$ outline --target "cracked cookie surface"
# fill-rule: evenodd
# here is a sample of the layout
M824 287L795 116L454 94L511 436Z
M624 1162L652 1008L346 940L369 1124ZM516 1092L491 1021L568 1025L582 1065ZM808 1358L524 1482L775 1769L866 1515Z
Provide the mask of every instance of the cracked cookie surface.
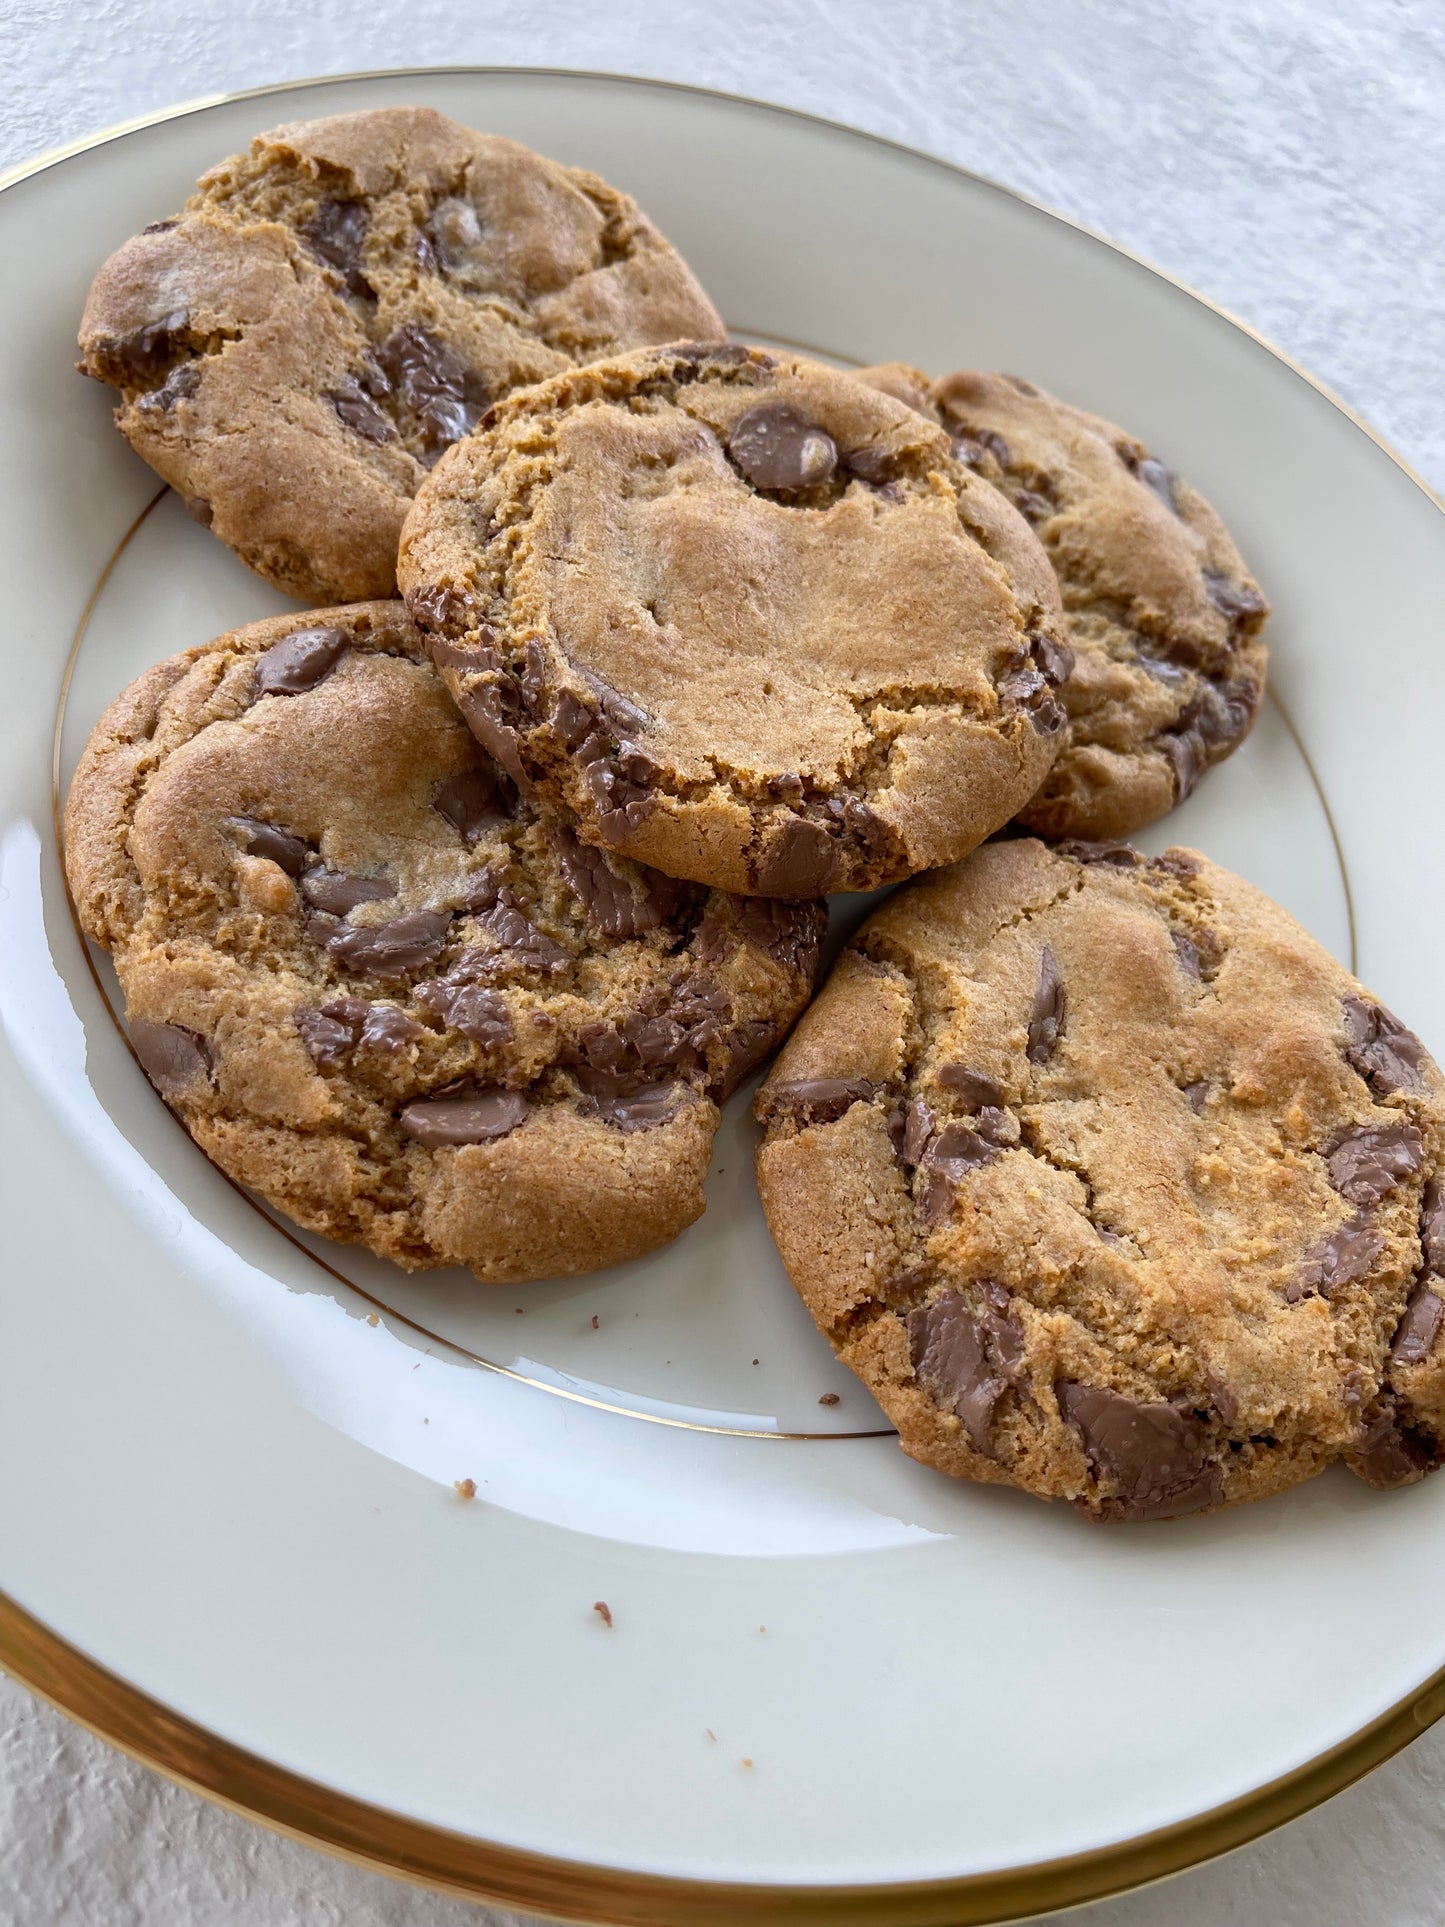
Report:
M1237 878L1183 849L1148 860L1124 845L1050 845L1023 838L993 842L960 864L891 898L846 949L759 1093L758 1187L789 1276L824 1334L885 1407L909 1455L952 1475L1070 1500L1096 1519L1166 1519L1266 1495L1307 1479L1337 1457L1378 1488L1413 1483L1445 1458L1445 1081L1417 1039L1278 907Z
M781 897L872 887L950 860L975 846L1033 795L1057 751L1064 715L1054 691L1071 669L1056 581L1025 520L951 455L946 435L908 408L834 370L785 355L707 346L643 351L559 376L499 405L490 424L448 454L420 492L403 534L398 577L447 682L477 733L518 779L577 814L584 837L684 878Z
M191 512L269 581L307 601L341 601L395 593L395 549L408 502L440 453L509 390L595 357L674 338L722 339L725 327L688 267L630 199L593 175L558 164L509 139L476 133L424 108L388 108L281 126L205 174L180 216L151 224L105 263L91 288L79 337L84 370L120 390L117 424L134 449L184 497Z
M513 1281L592 1269L655 1248L698 1217L720 1099L772 1049L812 990L823 908L710 893L582 845L564 821L527 804L461 723L399 602L356 605L258 623L156 666L121 695L96 726L71 786L66 815L66 870L85 931L115 955L134 1051L161 1094L214 1162L311 1230L366 1246L408 1268L466 1264L483 1280Z
M1069 716L1066 743L1038 794L1019 813L1020 822L1048 837L1112 838L1127 835L1187 798L1206 771L1228 756L1251 730L1264 692L1267 652L1259 639L1268 607L1219 517L1199 493L1125 431L1015 377L960 371L933 383L913 369L891 364L862 371L862 377L943 423L961 460L1004 492L1038 532L1059 579L1076 663L1060 698Z

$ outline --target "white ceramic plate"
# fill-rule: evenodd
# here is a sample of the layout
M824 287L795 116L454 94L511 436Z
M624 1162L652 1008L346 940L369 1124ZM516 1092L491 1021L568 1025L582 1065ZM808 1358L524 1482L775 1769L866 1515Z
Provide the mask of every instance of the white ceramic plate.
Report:
M0 1657L71 1710L177 1775L310 1837L429 1879L539 1908L619 1920L990 1920L1088 1896L1217 1852L1342 1785L1442 1710L1445 1478L1383 1498L1341 1473L1262 1506L1158 1529L1102 1531L1013 1493L956 1486L903 1460L870 1399L836 1365L791 1296L753 1197L746 1097L729 1108L703 1223L645 1263L553 1286L485 1291L458 1273L417 1277L283 1230L207 1165L143 1081L107 1008L113 981L77 939L63 890L52 811L52 739L61 787L100 708L149 662L286 605L190 522L112 431L107 394L73 374L73 334L90 275L115 244L178 204L201 168L283 119L417 100L594 169L635 193L688 256L736 330L848 359L1014 368L1137 431L1219 504L1274 602L1272 701L1255 736L1148 842L1190 841L1265 887L1444 1050L1436 997L1445 913L1441 511L1388 453L1276 353L1196 297L1054 216L931 159L808 118L696 91L598 77L474 71L347 79L207 105L81 149L0 195L6 324L0 366L0 544L7 595L0 743L4 1180L0 1345Z

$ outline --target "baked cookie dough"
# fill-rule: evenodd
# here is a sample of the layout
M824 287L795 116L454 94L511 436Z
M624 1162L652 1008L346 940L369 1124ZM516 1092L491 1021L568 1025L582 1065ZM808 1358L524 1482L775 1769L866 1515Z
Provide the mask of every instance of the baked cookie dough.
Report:
M564 822L527 804L461 723L400 604L391 601L259 622L159 665L132 685L97 724L72 784L66 814L66 868L84 930L115 955L134 1050L156 1087L215 1163L310 1230L367 1247L407 1268L465 1264L482 1280L516 1281L593 1269L655 1248L698 1217L720 1098L771 1050L811 992L823 909L708 893L581 844Z
M1306 1480L1336 1457L1379 1488L1413 1483L1445 1458L1445 1082L1419 1041L1269 899L1204 858L1179 848L1148 860L1127 846L1002 840L890 899L847 949L759 1093L758 1186L787 1271L823 1333L884 1406L910 1456L953 1475L1069 1500L1097 1520L1160 1519L1257 1498Z
M961 371L932 384L915 370L891 364L862 371L862 378L942 421L961 461L1001 489L1037 530L1059 579L1076 661L1061 698L1069 717L1066 743L1039 792L1019 814L1020 822L1048 837L1119 838L1157 818L1192 792L1203 773L1235 750L1253 725L1263 695L1267 653L1259 638L1268 607L1223 523L1204 498L1124 430L1056 399L1020 378Z
M656 341L723 338L725 326L688 268L630 199L593 175L557 164L513 141L465 129L430 109L403 106L279 126L206 174L179 217L154 222L105 262L91 289L79 335L83 370L121 391L116 421L133 448L184 497L191 512L276 587L312 602L395 594L395 550L403 517L420 481L442 452L509 390L586 360Z
M398 577L447 683L479 736L517 780L576 814L583 837L684 878L784 898L875 887L972 849L1034 795L1061 743L1064 715L1054 692L1072 667L1056 582L1035 536L1005 499L953 457L944 432L894 400L829 367L751 348L695 346L644 351L558 376L499 405L489 426L449 453L420 491L404 530Z

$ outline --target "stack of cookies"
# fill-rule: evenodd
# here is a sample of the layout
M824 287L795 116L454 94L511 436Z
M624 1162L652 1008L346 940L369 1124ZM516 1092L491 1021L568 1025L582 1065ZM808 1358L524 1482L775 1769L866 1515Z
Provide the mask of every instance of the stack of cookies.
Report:
M883 366L852 373L734 343L688 267L624 194L511 143L405 108L280 127L204 177L181 215L148 227L100 270L82 324L83 368L120 389L119 427L203 523L272 583L320 607L228 634L157 666L116 700L93 732L67 805L67 872L86 932L114 953L137 1057L208 1156L302 1224L412 1267L461 1264L496 1282L582 1271L655 1249L698 1216L719 1107L800 1022L757 1095L761 1202L791 1278L825 1336L880 1400L914 1457L956 1475L1068 1498L1098 1519L1178 1517L1290 1486L1338 1457L1378 1487L1412 1483L1445 1457L1445 1083L1417 1040L1278 908L1192 851L1146 859L1121 839L1168 811L1249 733L1265 687L1264 599L1210 505L1130 435L1013 377ZM811 1006L829 895L908 880L855 935Z

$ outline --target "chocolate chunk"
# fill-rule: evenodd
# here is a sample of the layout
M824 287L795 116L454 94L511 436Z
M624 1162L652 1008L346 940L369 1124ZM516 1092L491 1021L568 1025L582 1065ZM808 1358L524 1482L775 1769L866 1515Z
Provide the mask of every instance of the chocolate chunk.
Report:
M572 690L564 687L557 696L553 714L553 727L564 747L573 751L595 730L597 719L593 710Z
M1357 1072L1378 1093L1385 1096L1403 1088L1420 1085L1426 1056L1422 1042L1382 1005L1368 1003L1351 993L1343 999L1348 1042L1345 1054Z
M920 1204L925 1222L939 1224L951 1214L958 1183L970 1172L990 1164L1002 1155L1002 1148L993 1133L952 1121L934 1136L922 1158L921 1165L925 1175ZM905 1126L904 1149L907 1153L908 1140Z
M181 401L193 398L202 382L200 361L188 360L180 363L172 369L160 386L139 398L137 406L143 413L165 413Z
M1035 729L1045 735L1057 733L1064 725L1067 716L1053 694L1054 687L1068 679L1075 665L1074 653L1067 645L1044 633L1031 633L1026 640L1026 648L1015 652L997 685L1000 698L1024 709Z
M353 926L314 916L307 927L309 932L346 970L401 980L435 959L445 945L452 915L448 911L414 911L385 923L368 926Z
M374 292L360 267L361 252L370 224L370 212L364 202L353 200L331 200L320 203L311 219L301 230L302 236L312 252L340 274L349 293L369 297Z
M161 1095L168 1099L182 1094L200 1081L209 1081L213 1061L210 1047L202 1037L187 1028L173 1024L134 1019L129 1024L130 1041L143 1070Z
M305 840L266 821L248 816L234 816L226 819L226 826L246 853L271 861L293 878L301 875L311 854L310 847Z
M956 1062L944 1062L935 1071L935 1080L941 1088L956 1093L965 1107L974 1112L987 1107L1002 1107L1005 1102L1004 1092L996 1080L974 1067Z
M1204 573L1205 588L1210 600L1219 611L1238 623L1248 618L1264 616L1268 605L1257 589L1250 583L1234 584L1221 573L1207 569Z
M524 667L518 682L519 691L524 709L534 715L540 715L547 681L547 666L543 652L535 639L529 639L526 645Z
M1185 975L1197 981L1201 981L1203 974L1202 954L1197 943L1183 931L1174 930L1169 933L1179 964Z
M866 803L855 797L832 796L826 804L829 815L848 833L858 840L867 851L881 851L887 846L888 832L886 826L876 812Z
M399 400L413 414L424 450L434 461L445 448L471 431L486 407L489 397L481 380L449 346L419 322L406 322L391 333L378 351L378 359Z
M988 428L969 428L959 425L953 437L953 450L956 458L975 471L987 472L986 457L991 457L1000 470L1007 470L1012 462L1011 449L1002 435Z
M957 1415L976 1449L992 1457L992 1426L996 1409L1006 1387L1005 1378L993 1369L984 1329L955 1288L908 1313L906 1320L914 1373L937 1407Z
M1066 840L1055 846L1057 852L1083 864L1131 870L1140 867L1144 860L1140 852L1127 842Z
M510 814L499 800L496 772L489 767L480 766L444 779L433 795L432 807L454 828L469 847L509 821Z
M1035 490L1020 488L1009 491L1009 500L1035 529L1055 513L1056 504L1051 497Z
M434 209L426 227L426 237L438 269L445 274L453 274L465 264L467 256L480 245L483 237L483 227L475 205L469 200L453 196L440 201Z
M415 991L416 1001L435 1015L449 1028L488 1048L501 1047L514 1037L514 1026L505 1000L496 992L474 985L452 983L443 978L421 986Z
M1287 1301L1295 1304L1311 1294L1329 1298L1335 1290L1366 1275L1384 1250L1385 1238L1372 1226L1365 1213L1358 1213L1324 1239L1307 1254L1285 1291Z
M1423 1267L1427 1274L1445 1276L1445 1190L1440 1177L1437 1173L1428 1180L1423 1193L1420 1226Z
M183 497L183 504L189 517L200 526L208 529L213 525L214 515L212 506L205 498L195 497Z
M1445 1315L1445 1301L1427 1285L1421 1284L1413 1293L1396 1328L1390 1350L1390 1362L1402 1365L1413 1365L1423 1362L1432 1349Z
M428 1149L482 1144L504 1138L524 1123L530 1108L525 1095L498 1087L469 1087L408 1103L399 1116L404 1133Z
M264 651L257 660L253 694L255 699L268 694L292 695L311 691L331 672L350 645L350 639L341 628L318 626L296 630Z
M148 223L141 230L141 234L156 234L174 230L179 224L178 218L170 218Z
M1210 1401L1221 1420L1227 1425L1233 1425L1238 1415L1238 1401L1226 1380L1210 1367L1206 1372L1206 1381L1209 1387Z
M524 790L529 788L529 781L521 755L519 732L509 718L514 712L508 701L509 692L496 682L475 682L464 685L457 697L458 705L472 732L498 763Z
M563 876L590 923L604 936L634 940L663 923L662 893L637 894L628 878L616 875L604 853L581 843L570 830L559 829L554 835ZM659 873L647 872L649 878Z
M387 879L344 874L334 871L323 865L312 869L301 880L301 893L312 908L338 918L343 918L362 902L388 900L396 896L396 885Z
M120 363L131 385L142 386L160 374L175 351L176 344L173 338L188 329L189 317L186 310L178 309L121 337L109 337L97 344L103 353Z
M814 903L792 902L771 898L747 897L735 900L738 931L744 939L765 950L782 968L811 978L815 970L826 917L823 907ZM699 944L704 940L700 927Z
M1421 1132L1409 1122L1397 1119L1380 1125L1349 1125L1334 1134L1321 1149L1334 1188L1350 1202L1361 1206L1375 1203L1420 1168L1425 1151Z
M1125 466L1146 487L1174 514L1178 514L1176 494L1177 477L1164 463L1144 453L1137 443L1116 443L1116 450Z
M1079 1434L1093 1471L1118 1486L1118 1494L1104 1494L1107 1516L1123 1519L1164 1518L1184 1515L1217 1503L1221 1495L1220 1470L1207 1462L1207 1431L1199 1420L1165 1402L1139 1401L1103 1387L1062 1379L1054 1388L1062 1416Z
M1235 746L1249 731L1257 711L1262 690L1254 681L1240 679L1223 683L1200 681L1193 699L1173 728L1154 740L1172 765L1176 780L1177 800L1182 802L1191 794L1202 774L1218 757L1214 752Z
M348 377L342 386L326 391L326 397L340 421L355 433L379 446L396 438L395 425L370 392L355 378Z
M721 1078L715 1081L715 1092L719 1102L725 1100L771 1053L779 1038L779 1024L769 1019L753 1019L731 1028L725 1033L724 1042L728 1054Z
M768 839L762 861L757 865L755 887L770 894L792 898L813 898L839 886L841 867L836 846L824 825L795 815L786 821L779 832Z
M873 1081L862 1077L846 1078L819 1077L793 1081L775 1087L771 1093L772 1108L777 1115L791 1119L802 1125L814 1125L832 1122L841 1117L856 1102L871 1100L880 1087Z
M293 1011L293 1021L305 1047L316 1064L323 1069L339 1068L348 1062L356 1041L360 1018L353 1020L350 1014L337 1014L337 1006L321 1007L300 1006Z
M864 445L849 451L843 459L849 471L868 484L881 487L892 481L898 472L899 458L895 451Z
M1375 1489L1391 1490L1418 1482L1438 1466L1445 1452L1440 1442L1407 1419L1407 1409L1388 1393L1364 1417L1350 1457L1351 1469Z
M358 1048L374 1051L384 1056L397 1056L411 1042L424 1034L423 1028L396 1006L381 1001L365 1006L357 1039ZM322 1007L329 1012L330 1005Z
M921 1161L934 1135L935 1129L935 1114L923 1099L915 1099L906 1112L901 1156L904 1163L913 1168Z
M573 664L574 670L595 699L601 715L619 739L629 738L645 730L653 720L646 711L625 697L610 683L596 672L580 664Z
M1029 1014L1027 1053L1030 1063L1040 1067L1048 1061L1056 1045L1065 1016L1066 999L1052 947L1046 944L1041 952L1039 977Z
M677 1111L682 1088L676 1081L667 1081L614 1095L598 1092L589 1098L589 1110L605 1123L628 1133L655 1127L670 1121Z
M1181 687L1192 682L1191 670L1178 663L1146 654L1141 651L1135 658L1138 668L1157 680L1173 687Z
M471 602L463 591L451 586L432 584L409 590L405 598L407 610L413 621L431 637L430 652L438 669L448 665L439 654L438 633L465 630L471 613Z
M481 959L480 968L508 967L554 975L566 970L573 961L571 953L541 930L515 905L501 901L478 919L479 928L497 948L493 951L471 951L467 957Z
M1197 1114L1202 1114L1208 1099L1210 1087L1208 1079L1194 1081L1181 1088L1191 1109Z
M838 451L833 438L790 403L764 402L747 411L735 424L728 439L728 454L746 479L759 489L788 492L822 485L831 480L837 467Z
M1191 878L1199 873L1201 866L1199 859L1187 851L1173 846L1160 855L1147 860L1149 868L1180 879Z
M984 1301L979 1312L980 1321L988 1334L991 1354L999 1371L1010 1385L1017 1386L1024 1381L1025 1332L1013 1309L1013 1299L1005 1287L995 1281L983 1280L980 1286Z
M1050 685L1058 686L1066 682L1073 673L1076 663L1074 650L1060 639L1043 632L1036 632L1030 636L1031 654Z

